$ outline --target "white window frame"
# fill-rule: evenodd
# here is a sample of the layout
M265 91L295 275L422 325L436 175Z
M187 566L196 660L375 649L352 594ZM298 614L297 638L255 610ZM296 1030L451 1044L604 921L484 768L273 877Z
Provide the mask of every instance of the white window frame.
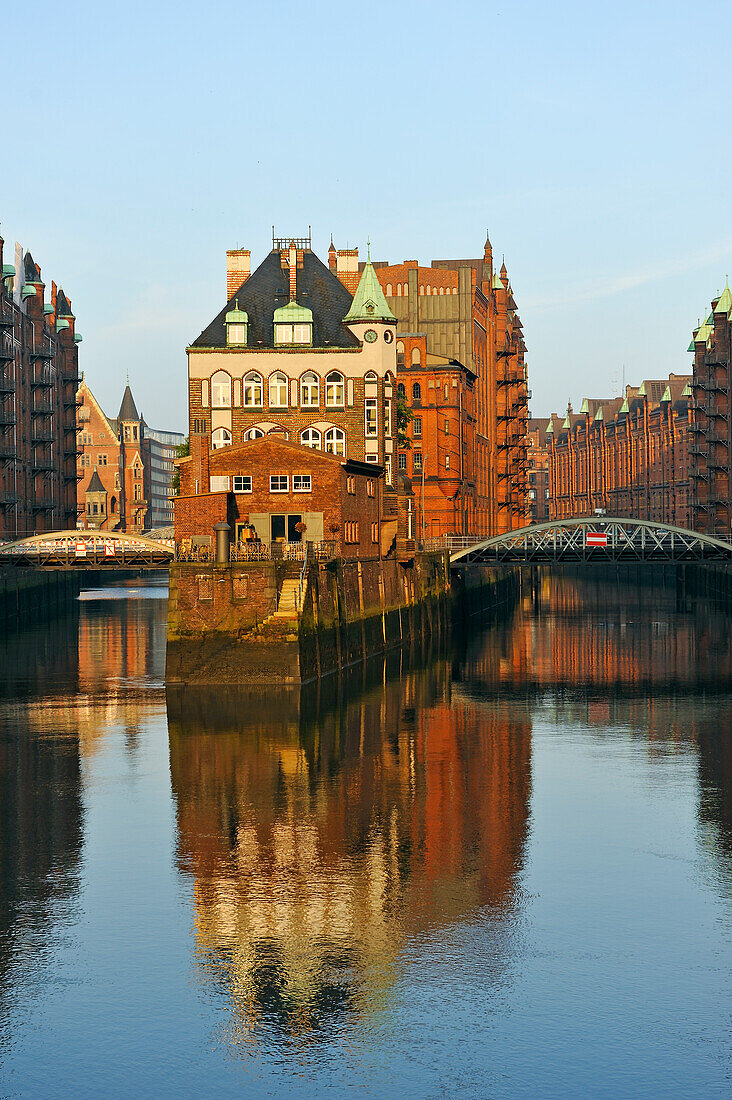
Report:
M240 322L230 322L226 324L227 332L227 346L245 346L247 342L247 324Z
M364 405L364 414L365 438L378 438L378 400L375 398L366 398ZM373 416L369 416L372 411Z
M322 434L318 429L310 427L302 430L300 434L300 443L312 449L322 449Z
M338 371L331 371L326 375L325 382L325 406L331 408L341 408L345 407L345 380L343 375Z
M230 485L230 480L228 475L210 475L209 482L210 487L209 492L218 492L229 491Z
M320 378L312 371L308 371L300 378L300 407L311 408L319 407L320 401ZM313 395L313 390L315 394L315 401L311 400Z
M243 434L244 441L251 441L263 437L265 433L262 429L256 426L253 426L245 431Z
M269 479L270 493L289 493L289 475L279 474L270 474ZM276 481L284 481L284 487L275 487L274 482Z
M212 377L210 385L211 393L211 407L215 409L227 408L231 408L232 400L232 380L229 374L224 371L216 371Z
M212 432L212 449L221 449L232 444L232 434L229 428L219 427Z
M233 475L233 491L240 493L252 493L252 475Z
M346 435L344 430L336 427L332 427L325 432L325 451L332 454L346 457Z
M293 493L308 493L312 491L312 479L311 474L293 474ZM299 481L303 484L298 484Z
M278 371L270 376L268 382L268 394L269 406L273 408L288 408L288 380L286 375L282 372ZM284 399L281 398L284 393Z
M262 377L257 371L250 371L245 375L242 383L243 397L243 406L249 408L263 408L263 382Z

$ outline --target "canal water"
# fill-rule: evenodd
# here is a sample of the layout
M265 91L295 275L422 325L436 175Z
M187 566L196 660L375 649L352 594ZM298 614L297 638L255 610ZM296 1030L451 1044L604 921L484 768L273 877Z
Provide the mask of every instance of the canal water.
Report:
M708 605L678 604L675 592L567 578L544 579L539 594L504 622L453 636L449 648L393 655L354 674L340 692L330 683L301 699L284 693L269 701L214 691L165 695L165 589L157 582L83 592L74 615L0 639L0 1097L322 1096L425 1097L729 1097L732 1087L730 1046L732 931L732 633L729 615Z

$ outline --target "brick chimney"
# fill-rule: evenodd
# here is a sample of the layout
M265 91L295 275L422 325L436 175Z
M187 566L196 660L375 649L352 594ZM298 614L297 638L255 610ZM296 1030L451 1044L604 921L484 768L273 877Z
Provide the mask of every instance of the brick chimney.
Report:
M291 241L289 251L288 261L289 273L289 289L290 301L296 301L296 297L297 287L296 282L297 260L297 252L294 241Z
M359 282L358 255L358 248L354 249L338 249L336 261L336 275L350 293L354 294Z
M251 273L251 251L245 249L227 250L227 302L238 291L240 287L249 277Z

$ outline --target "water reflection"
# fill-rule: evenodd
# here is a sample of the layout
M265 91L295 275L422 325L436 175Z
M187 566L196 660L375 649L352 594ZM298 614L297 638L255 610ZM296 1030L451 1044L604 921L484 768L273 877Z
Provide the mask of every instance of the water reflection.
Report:
M527 712L505 715L495 706L452 698L450 665L444 657L421 669L401 667L380 668L376 682L344 685L339 699L266 700L207 697L192 693L169 698L171 773L177 808L180 867L195 878L195 923L198 959L207 977L228 990L234 1015L228 1038L238 1044L265 1027L295 1035L321 1030L345 1013L363 1018L385 1011L401 972L401 953L408 939L427 929L470 918L487 906L498 922L508 922L519 907L518 880L525 845L530 795L530 720Z

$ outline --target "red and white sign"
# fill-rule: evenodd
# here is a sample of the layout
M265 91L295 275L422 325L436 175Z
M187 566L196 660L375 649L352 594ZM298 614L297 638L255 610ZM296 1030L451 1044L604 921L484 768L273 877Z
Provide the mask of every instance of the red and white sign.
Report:
M87 550L87 546L86 542L76 542L75 547L75 552L77 557L85 557Z
M105 557L115 557L115 545L109 542L105 542L104 547Z
M601 547L606 548L608 545L608 537L607 533L587 532L586 537L586 547Z

